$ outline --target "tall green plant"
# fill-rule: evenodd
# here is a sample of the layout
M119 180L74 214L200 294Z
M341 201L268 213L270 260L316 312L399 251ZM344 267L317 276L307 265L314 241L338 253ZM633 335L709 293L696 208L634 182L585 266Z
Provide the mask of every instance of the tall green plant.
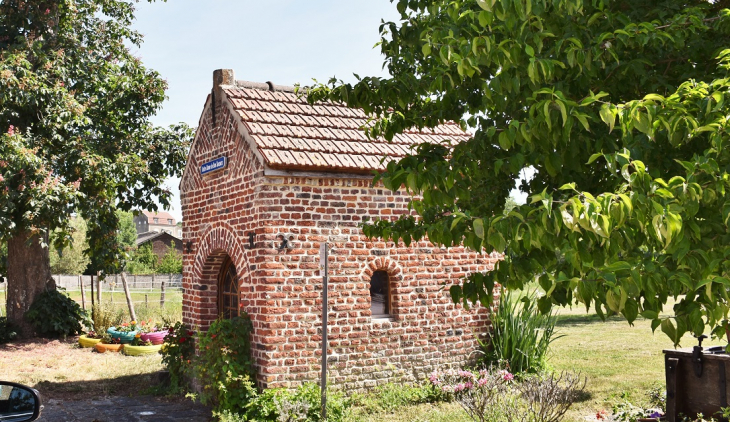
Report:
M536 306L536 295L515 295L505 290L501 297L496 311L492 315L492 324L493 330L490 340L480 343L484 354L483 363L490 364L508 364L511 371L515 373L529 372L533 373L538 372L545 367L546 357L550 343L559 337L554 335L555 326L557 319L554 313L543 315Z
M235 411L241 409L256 396L255 377L250 347L250 335L252 327L249 317L245 316L228 319L219 319L212 323L207 332L202 334L198 337L200 354L195 360L195 366L194 370L203 387L199 397L204 404L213 404L216 411L221 412L226 410Z

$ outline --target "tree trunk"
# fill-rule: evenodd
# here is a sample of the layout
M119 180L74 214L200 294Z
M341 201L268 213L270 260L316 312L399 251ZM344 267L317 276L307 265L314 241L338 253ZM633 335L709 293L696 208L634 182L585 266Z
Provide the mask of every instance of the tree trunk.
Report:
M49 289L56 289L56 284L51 275L49 249L42 246L43 237L38 235L32 235L28 232L21 232L8 240L7 277L7 302L6 306L8 321L18 328L18 333L21 338L33 337L33 327L25 320L24 315L38 295Z

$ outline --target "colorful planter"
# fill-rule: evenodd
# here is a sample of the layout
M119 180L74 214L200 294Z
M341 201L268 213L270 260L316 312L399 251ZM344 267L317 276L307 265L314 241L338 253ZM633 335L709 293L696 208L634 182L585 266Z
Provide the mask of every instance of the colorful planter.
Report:
M123 349L123 354L130 356L140 356L154 354L158 353L161 349L162 345L143 346L139 346L125 345Z
M164 330L147 333L142 333L140 336L140 340L144 342L149 341L154 345L159 345L163 344L165 337L170 333L166 329Z
M81 335L78 340L80 347L85 348L91 348L95 346L96 344L101 342L101 339L95 339L89 338L85 335Z
M125 346L126 345L120 344L111 344L97 343L94 347L99 353L112 352L120 352Z
M114 327L110 327L106 332L114 338L120 340L122 344L127 344L131 343L134 339L138 331L123 332L117 331Z

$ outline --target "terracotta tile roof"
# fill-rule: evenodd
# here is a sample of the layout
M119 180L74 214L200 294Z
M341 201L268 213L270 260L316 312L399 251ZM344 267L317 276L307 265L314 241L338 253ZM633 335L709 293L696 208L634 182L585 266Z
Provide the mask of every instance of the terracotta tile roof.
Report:
M222 87L230 103L238 114L267 164L270 168L288 170L333 171L363 173L386 168L381 158L397 159L406 155L411 145L427 142L436 143L448 139L456 141L467 139L471 136L454 123L445 124L434 129L422 132L414 131L397 135L390 144L384 139L368 140L360 128L367 123L367 115L361 110L348 108L339 104L327 103L310 106L304 98L298 98L292 88L266 84L236 81L236 85Z
M172 220L172 225L176 224L175 218L167 212L161 211L163 212L153 212L145 210L141 212L147 217L150 224L157 224L170 225L166 222L169 220ZM158 218L159 223L153 223L153 218Z

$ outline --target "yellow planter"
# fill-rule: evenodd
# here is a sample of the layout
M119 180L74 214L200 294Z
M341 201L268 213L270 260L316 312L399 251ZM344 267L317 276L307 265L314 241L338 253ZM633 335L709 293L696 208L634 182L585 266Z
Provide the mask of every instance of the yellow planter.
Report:
M97 343L101 342L101 339L93 339L89 338L85 335L81 335L78 340L79 344L82 348L93 348Z
M139 346L125 345L122 352L126 355L131 356L140 356L158 353L163 345Z

